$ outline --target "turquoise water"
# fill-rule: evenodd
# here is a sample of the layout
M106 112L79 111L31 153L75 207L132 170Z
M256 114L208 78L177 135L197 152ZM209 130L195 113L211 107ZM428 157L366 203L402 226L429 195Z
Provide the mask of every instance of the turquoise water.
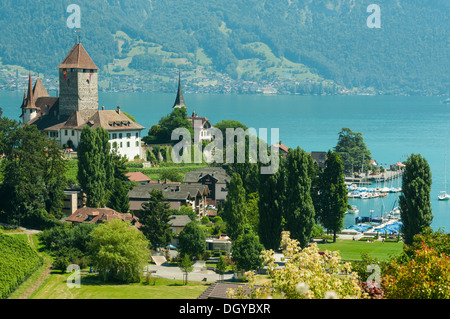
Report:
M339 131L344 127L362 133L367 146L378 163L387 165L402 161L411 153L419 153L429 161L433 177L432 194L433 221L432 225L434 229L443 228L446 232L450 232L450 202L441 202L436 198L444 186L444 161L446 148L449 154L447 169L448 191L450 191L450 105L441 103L442 97L370 96L317 96L210 95L184 94L189 114L195 111L198 115L208 117L213 124L224 119L238 120L249 127L257 128L279 128L279 136L283 143L290 147L299 146L307 151L327 151L336 145ZM148 129L170 112L176 94L144 93L100 93L99 103L107 109L115 109L118 104L122 110L134 116L139 123ZM368 216L373 209L375 215L384 210L390 211L399 194L389 194L388 197L368 200L351 200L351 204L357 205L360 210L359 216ZM3 109L5 116L18 119L23 92L0 92L0 105ZM346 215L345 226L354 224L354 215ZM401 186L401 180L394 182Z

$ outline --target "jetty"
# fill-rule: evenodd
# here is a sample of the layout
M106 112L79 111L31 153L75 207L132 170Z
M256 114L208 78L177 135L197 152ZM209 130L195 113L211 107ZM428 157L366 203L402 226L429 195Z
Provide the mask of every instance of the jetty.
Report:
M403 173L403 169L398 169L400 170L391 171L391 170L381 173L373 175L365 174L361 174L353 177L349 176L345 176L345 182L350 184L365 185L370 185L374 183L374 182L377 183L389 181L397 178L401 177Z

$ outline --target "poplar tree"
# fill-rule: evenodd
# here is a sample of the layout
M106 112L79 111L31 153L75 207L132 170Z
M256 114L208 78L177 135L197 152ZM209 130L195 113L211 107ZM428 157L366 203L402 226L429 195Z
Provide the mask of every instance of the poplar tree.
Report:
M405 244L410 245L413 243L414 235L421 233L430 227L433 218L430 197L432 179L429 165L426 159L419 154L412 154L407 160L402 182L402 193L399 197L399 204L401 218L403 225L401 229Z
M82 130L80 141L77 152L78 154L78 180L82 189L86 195L86 206L96 208L106 206L108 201L114 178L114 169L112 159L112 155L110 151L109 136L108 132L102 128L97 128L95 131L86 125Z
M264 245L265 249L270 249L277 250L280 245L281 239L283 207L284 203L284 196L285 186L281 165L279 169L275 174L260 175L259 204L259 223L258 231L261 243Z
M336 242L336 233L343 228L344 222L344 217L348 204L347 191L344 178L343 167L342 161L338 153L330 150L327 155L327 159L325 163L326 167L320 177L320 186L319 197L321 212L321 221L323 226L329 231L333 232L333 241Z
M286 222L286 228L290 232L291 238L298 240L302 248L306 247L311 237L312 229L315 223L314 218L315 212L310 192L311 184L311 180L308 171L309 160L306 152L299 147L289 151L286 160L286 192L285 211L284 215Z
M244 227L247 223L246 215L247 215L246 201L246 197L245 192L243 185L242 180L239 174L233 172L228 188L228 193L227 198L224 205L224 219L227 224L226 229L228 236L233 240L237 239L244 231Z

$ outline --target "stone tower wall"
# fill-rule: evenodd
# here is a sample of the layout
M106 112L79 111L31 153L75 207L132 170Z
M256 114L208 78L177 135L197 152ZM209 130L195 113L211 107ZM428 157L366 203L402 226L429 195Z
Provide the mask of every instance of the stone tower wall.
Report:
M61 116L70 116L75 111L81 111L86 118L94 114L98 109L98 74L95 69L91 75L90 70L76 69L66 69L67 81L63 72L65 70L61 69L59 71L60 90L59 105L59 111Z

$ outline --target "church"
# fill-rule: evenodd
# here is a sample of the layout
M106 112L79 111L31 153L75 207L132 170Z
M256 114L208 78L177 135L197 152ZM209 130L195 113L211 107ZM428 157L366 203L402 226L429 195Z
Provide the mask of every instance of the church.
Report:
M137 157L142 159L145 155L141 148L141 133L145 128L134 121L121 111L120 106L113 110L99 109L98 90L98 69L81 43L76 43L62 62L58 67L59 73L59 97L51 97L39 77L32 86L31 76L29 76L27 93L25 93L21 107L22 111L21 117L24 124L34 125L49 136L57 140L61 146L76 150L79 143L82 129L87 125L93 129L101 127L109 132L111 146L122 156L126 156L130 161Z

